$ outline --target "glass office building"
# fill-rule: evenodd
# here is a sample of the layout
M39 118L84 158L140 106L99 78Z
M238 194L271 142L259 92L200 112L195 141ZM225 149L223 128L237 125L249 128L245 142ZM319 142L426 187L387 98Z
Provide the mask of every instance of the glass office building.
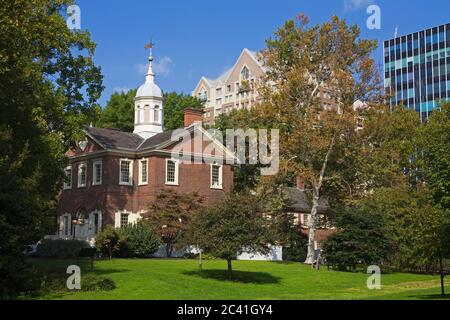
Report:
M450 100L450 23L448 24L439 26L392 39L384 42L384 85L386 92L390 97L390 106L403 105L420 113L422 121L426 121L432 110L438 106L440 101L446 100Z

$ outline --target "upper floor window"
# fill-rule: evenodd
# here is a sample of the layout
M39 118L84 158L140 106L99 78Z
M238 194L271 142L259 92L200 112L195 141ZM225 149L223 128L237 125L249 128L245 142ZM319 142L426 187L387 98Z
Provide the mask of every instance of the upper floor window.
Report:
M141 160L139 163L139 185L146 185L148 182L148 160Z
M211 188L216 189L222 189L222 175L223 167L220 165L216 164L212 164L211 167Z
M122 185L131 185L133 184L132 180L133 176L132 163L134 163L130 160L122 159L120 161L120 177L119 184Z
M171 185L178 185L179 181L179 176L178 178L179 172L179 164L177 160L166 159L166 184Z
M65 176L64 187L65 190L73 188L72 187L72 167L70 166L66 168L64 172L65 172Z
M159 123L160 121L160 108L157 104L154 108L154 122Z
M78 188L85 187L86 187L87 175L87 167L86 163L80 163L78 167Z
M250 78L250 74L249 70L245 65L241 72L241 76L242 80L248 80Z
M101 185L102 183L102 161L100 160L98 160L93 162L93 185Z

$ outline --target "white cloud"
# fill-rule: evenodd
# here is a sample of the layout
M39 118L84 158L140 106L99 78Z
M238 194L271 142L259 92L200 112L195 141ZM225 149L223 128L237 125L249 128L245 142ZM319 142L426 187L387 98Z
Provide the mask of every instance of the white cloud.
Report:
M169 75L170 74L172 69L175 65L170 57L166 56L156 60L153 64L153 69L155 73L155 74L160 75L165 77ZM148 69L148 64L136 64L134 67L140 75L144 75L147 73Z
M374 0L345 0L344 3L344 10L347 11L354 11L366 8L370 5L374 3Z
M113 89L113 93L122 93L122 92L126 93L131 90L131 88L125 87L116 87Z
M168 76L169 75L174 64L171 58L169 57L163 57L155 62L154 65L154 72L159 75L166 76Z

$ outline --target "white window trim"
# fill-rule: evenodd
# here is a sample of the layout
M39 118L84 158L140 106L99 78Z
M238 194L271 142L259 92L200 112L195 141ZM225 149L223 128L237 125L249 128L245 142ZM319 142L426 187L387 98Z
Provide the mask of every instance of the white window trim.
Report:
M174 159L166 159L165 176L165 184L167 185L178 186L179 184L179 161ZM171 161L175 163L175 182L170 182L167 180L168 174L168 162Z
M132 186L133 184L133 160L125 159L120 159L119 170L119 185L126 186ZM130 163L129 178L130 182L124 182L121 180L122 178L121 170L122 162L128 162Z
M140 186L144 185L148 185L148 180L149 180L148 176L149 172L148 171L149 163L148 159L142 159L140 160L139 161L139 184ZM142 172L143 164L144 160L146 163L146 181L143 181L142 178Z
M85 162L83 162L78 164L78 177L77 182L78 188L85 188L87 185L88 176L87 163ZM85 169L85 180L83 185L81 182L81 167L84 167Z
M66 183L68 182L65 180L64 179L64 184L63 186L64 190L68 190L72 189L73 181L73 171L72 166L67 166L64 171L64 175L66 180L67 176L67 170L70 170L70 185Z
M67 238L72 236L72 217L70 213L65 213L65 214L61 216L61 229L60 236L64 238ZM66 225L67 227L68 232L66 235ZM67 219L68 224L65 223L66 217Z
M223 165L215 164L210 164L210 188L213 189L222 190L223 188ZM213 166L215 166L219 167L219 185L214 185L213 182Z
M102 161L103 160L95 160L93 163L93 168L92 172L93 172L92 184L93 186L97 186L102 185L103 168ZM97 164L100 164L100 181L98 182L94 181L96 180L96 174L95 169Z

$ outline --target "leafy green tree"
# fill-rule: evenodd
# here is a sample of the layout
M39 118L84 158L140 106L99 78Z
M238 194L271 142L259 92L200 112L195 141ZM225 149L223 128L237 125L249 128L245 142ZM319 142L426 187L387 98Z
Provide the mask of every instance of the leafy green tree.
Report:
M133 132L134 128L134 101L137 91L136 89L127 92L113 93L110 98L105 108L101 113L97 126L105 128L109 128L116 129L127 132Z
M203 111L203 104L198 98L183 94L183 93L170 92L164 94L164 126L166 130L173 130L184 127L184 110L190 108L198 109Z
M201 210L194 216L190 233L190 240L194 243L205 253L227 261L229 277L231 280L232 272L232 261L236 259L238 255L243 252L258 253L269 253L269 244L273 242L271 238L267 219L265 219L261 213L257 197L250 194L229 194L227 198L211 207Z
M366 210L378 215L385 221L387 234L393 245L391 253L389 256L389 264L398 270L405 271L424 271L431 272L437 269L440 242L439 235L443 221L443 216L442 211L432 203L429 190L425 187L417 189L405 185L389 188L382 188L375 190L373 195L363 201L363 206Z
M66 164L65 153L82 135L82 127L95 119L98 108L96 102L103 89L101 71L93 62L95 45L90 39L89 33L84 31L72 31L67 28L66 19L62 14L72 2L68 0L0 0L0 191L0 278L6 280L0 282L0 296L10 298L26 289L27 285L16 271L24 269L21 255L23 246L39 239L45 234L53 233L56 228L54 215L57 195L64 175L63 170Z
M155 199L149 205L148 211L143 218L148 223L152 226L159 238L161 243L166 247L166 256L171 258L174 248L181 248L187 244L185 240L186 234L189 229L192 216L203 206L203 198L196 193L188 194L180 194L172 190L162 190L156 194Z
M101 114L100 118L97 124L100 127L118 129L127 132L132 132L134 128L134 107L135 103L134 101L137 90L135 89L127 92L113 93L105 108ZM194 97L181 93L171 92L163 94L164 102L164 126L166 130L175 130L184 126L184 110L188 108L203 109L203 105L201 101Z
M148 258L152 256L159 248L160 243L158 238L152 228L148 223L142 221L136 224L130 224L121 228L119 231L119 233L124 239L123 243L120 248L119 254L123 257L144 258Z
M381 264L388 256L390 248L390 244L383 218L378 214L363 209L347 208L341 208L336 220L336 226L339 230L337 234L331 236L326 239L323 246L324 255L329 265L336 266L342 269L349 267L355 269L358 264L366 265Z

